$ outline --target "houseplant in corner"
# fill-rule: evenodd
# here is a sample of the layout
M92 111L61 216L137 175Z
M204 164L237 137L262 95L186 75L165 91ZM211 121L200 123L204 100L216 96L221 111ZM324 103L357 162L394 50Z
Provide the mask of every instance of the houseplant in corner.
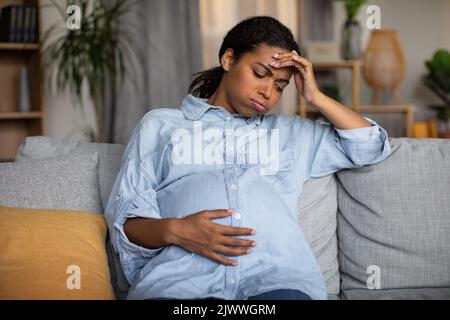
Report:
M442 101L442 105L433 105L429 107L435 110L440 123L438 123L439 131L439 137L444 138L450 138L450 54L448 50L440 49L435 52L431 60L427 60L425 64L428 70L428 74L424 76L423 81L426 86L436 94Z
M70 92L75 104L82 105L83 91L87 88L89 96L92 100L95 111L97 130L90 133L91 141L104 142L104 111L106 89L114 93L134 62L138 61L142 66L146 63L137 40L133 37L138 31L129 19L122 19L126 15L132 13L139 14L136 8L137 1L127 0L50 0L49 6L57 9L59 16L58 20L44 35L44 62L47 81L50 88L56 87L59 92ZM77 5L81 12L81 22L78 29L71 30L65 25L68 18L67 8L72 5Z
M346 60L359 59L362 54L361 36L362 38L362 28L358 21L355 19L361 6L367 2L367 0L339 0L344 2L347 18L345 22L342 30L341 49L341 57Z

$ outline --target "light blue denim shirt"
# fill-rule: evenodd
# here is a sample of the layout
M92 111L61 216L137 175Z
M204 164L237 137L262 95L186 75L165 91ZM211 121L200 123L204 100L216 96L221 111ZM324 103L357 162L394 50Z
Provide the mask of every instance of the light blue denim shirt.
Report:
M132 299L170 298L175 299L200 299L208 297L231 300L240 300L269 291L280 289L295 289L303 291L314 299L327 299L327 289L318 264L298 224L298 201L304 182L312 178L325 176L345 168L355 168L380 162L391 154L387 132L371 119L365 118L372 126L364 128L341 130L326 122L314 121L297 116L263 115L249 118L238 114L231 114L223 108L207 104L207 100L187 95L179 109L162 108L149 111L134 129L124 154L121 168L116 178L105 213L114 250L118 253L126 277L131 286L127 298ZM123 223L130 217L159 218L181 218L199 211L234 208L235 214L211 221L229 226L253 228L257 235L240 237L253 240L257 243L250 254L230 258L238 261L238 266L226 266L175 245L152 249L141 247L129 241L123 230ZM256 150L254 141L258 141Z

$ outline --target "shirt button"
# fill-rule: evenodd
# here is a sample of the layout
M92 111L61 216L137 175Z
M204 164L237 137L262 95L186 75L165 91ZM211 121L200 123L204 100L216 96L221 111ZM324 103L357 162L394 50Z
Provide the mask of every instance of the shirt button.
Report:
M233 184L230 186L231 191L232 190L233 191L237 190L237 185Z
M115 199L117 201L121 200L120 199L120 195L118 194Z
M231 284L235 284L236 282L235 278L231 278L230 281Z
M235 216L235 218L239 220L241 218L241 214L240 213L236 213Z

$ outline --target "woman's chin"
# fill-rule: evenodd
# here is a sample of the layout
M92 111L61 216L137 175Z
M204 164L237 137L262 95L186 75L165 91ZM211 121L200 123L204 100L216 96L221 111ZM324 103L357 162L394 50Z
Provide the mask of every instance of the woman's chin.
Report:
M249 110L251 111L247 111L245 114L243 113L240 114L246 117L251 117L249 118L259 116L261 113L257 111L253 110Z

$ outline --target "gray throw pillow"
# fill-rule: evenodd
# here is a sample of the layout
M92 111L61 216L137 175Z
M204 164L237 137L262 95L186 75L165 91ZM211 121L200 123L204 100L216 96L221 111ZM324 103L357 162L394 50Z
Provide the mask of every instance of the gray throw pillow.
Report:
M341 287L344 296L352 298L359 289L365 289L367 299L380 297L379 291L386 290L409 289L408 297L420 299L423 295L423 290L409 290L436 288L431 296L435 298L449 298L450 283L450 141L442 139L423 139L391 138L392 153L390 157L376 165L350 170L344 170L337 173L340 183L338 187L338 224L339 258L342 282Z
M0 206L7 207L31 208L40 209L61 209L87 211L101 213L102 211L98 189L97 168L97 156L93 155L81 155L68 158L58 158L37 160L20 163L6 163L0 164Z
M99 159L98 172L97 180L99 185L101 202L102 213L105 208L116 176L121 167L122 156L126 146L117 144L96 143L82 142L68 142L50 137L40 136L26 138L20 147L15 158L17 163L27 162L34 159L45 159L57 157L65 157L69 159L81 154L85 154L98 155ZM111 281L115 292L116 299L125 299L129 288L129 285L123 273L119 258L115 252L111 249L108 232L106 246L111 277Z
M339 266L337 254L336 218L337 212L337 195L336 176L333 174L327 176L310 180L305 183L299 202L298 221L306 239L310 245L320 267L326 283L329 295L332 296L340 294L340 283Z
M19 148L16 157L16 162L21 162L30 159L46 159L56 157L64 157L81 154L98 154L99 159L98 176L102 205L102 209L105 209L116 175L120 169L122 157L125 147L125 145L100 143L78 142L67 142L55 138L40 136L34 137L27 137Z

